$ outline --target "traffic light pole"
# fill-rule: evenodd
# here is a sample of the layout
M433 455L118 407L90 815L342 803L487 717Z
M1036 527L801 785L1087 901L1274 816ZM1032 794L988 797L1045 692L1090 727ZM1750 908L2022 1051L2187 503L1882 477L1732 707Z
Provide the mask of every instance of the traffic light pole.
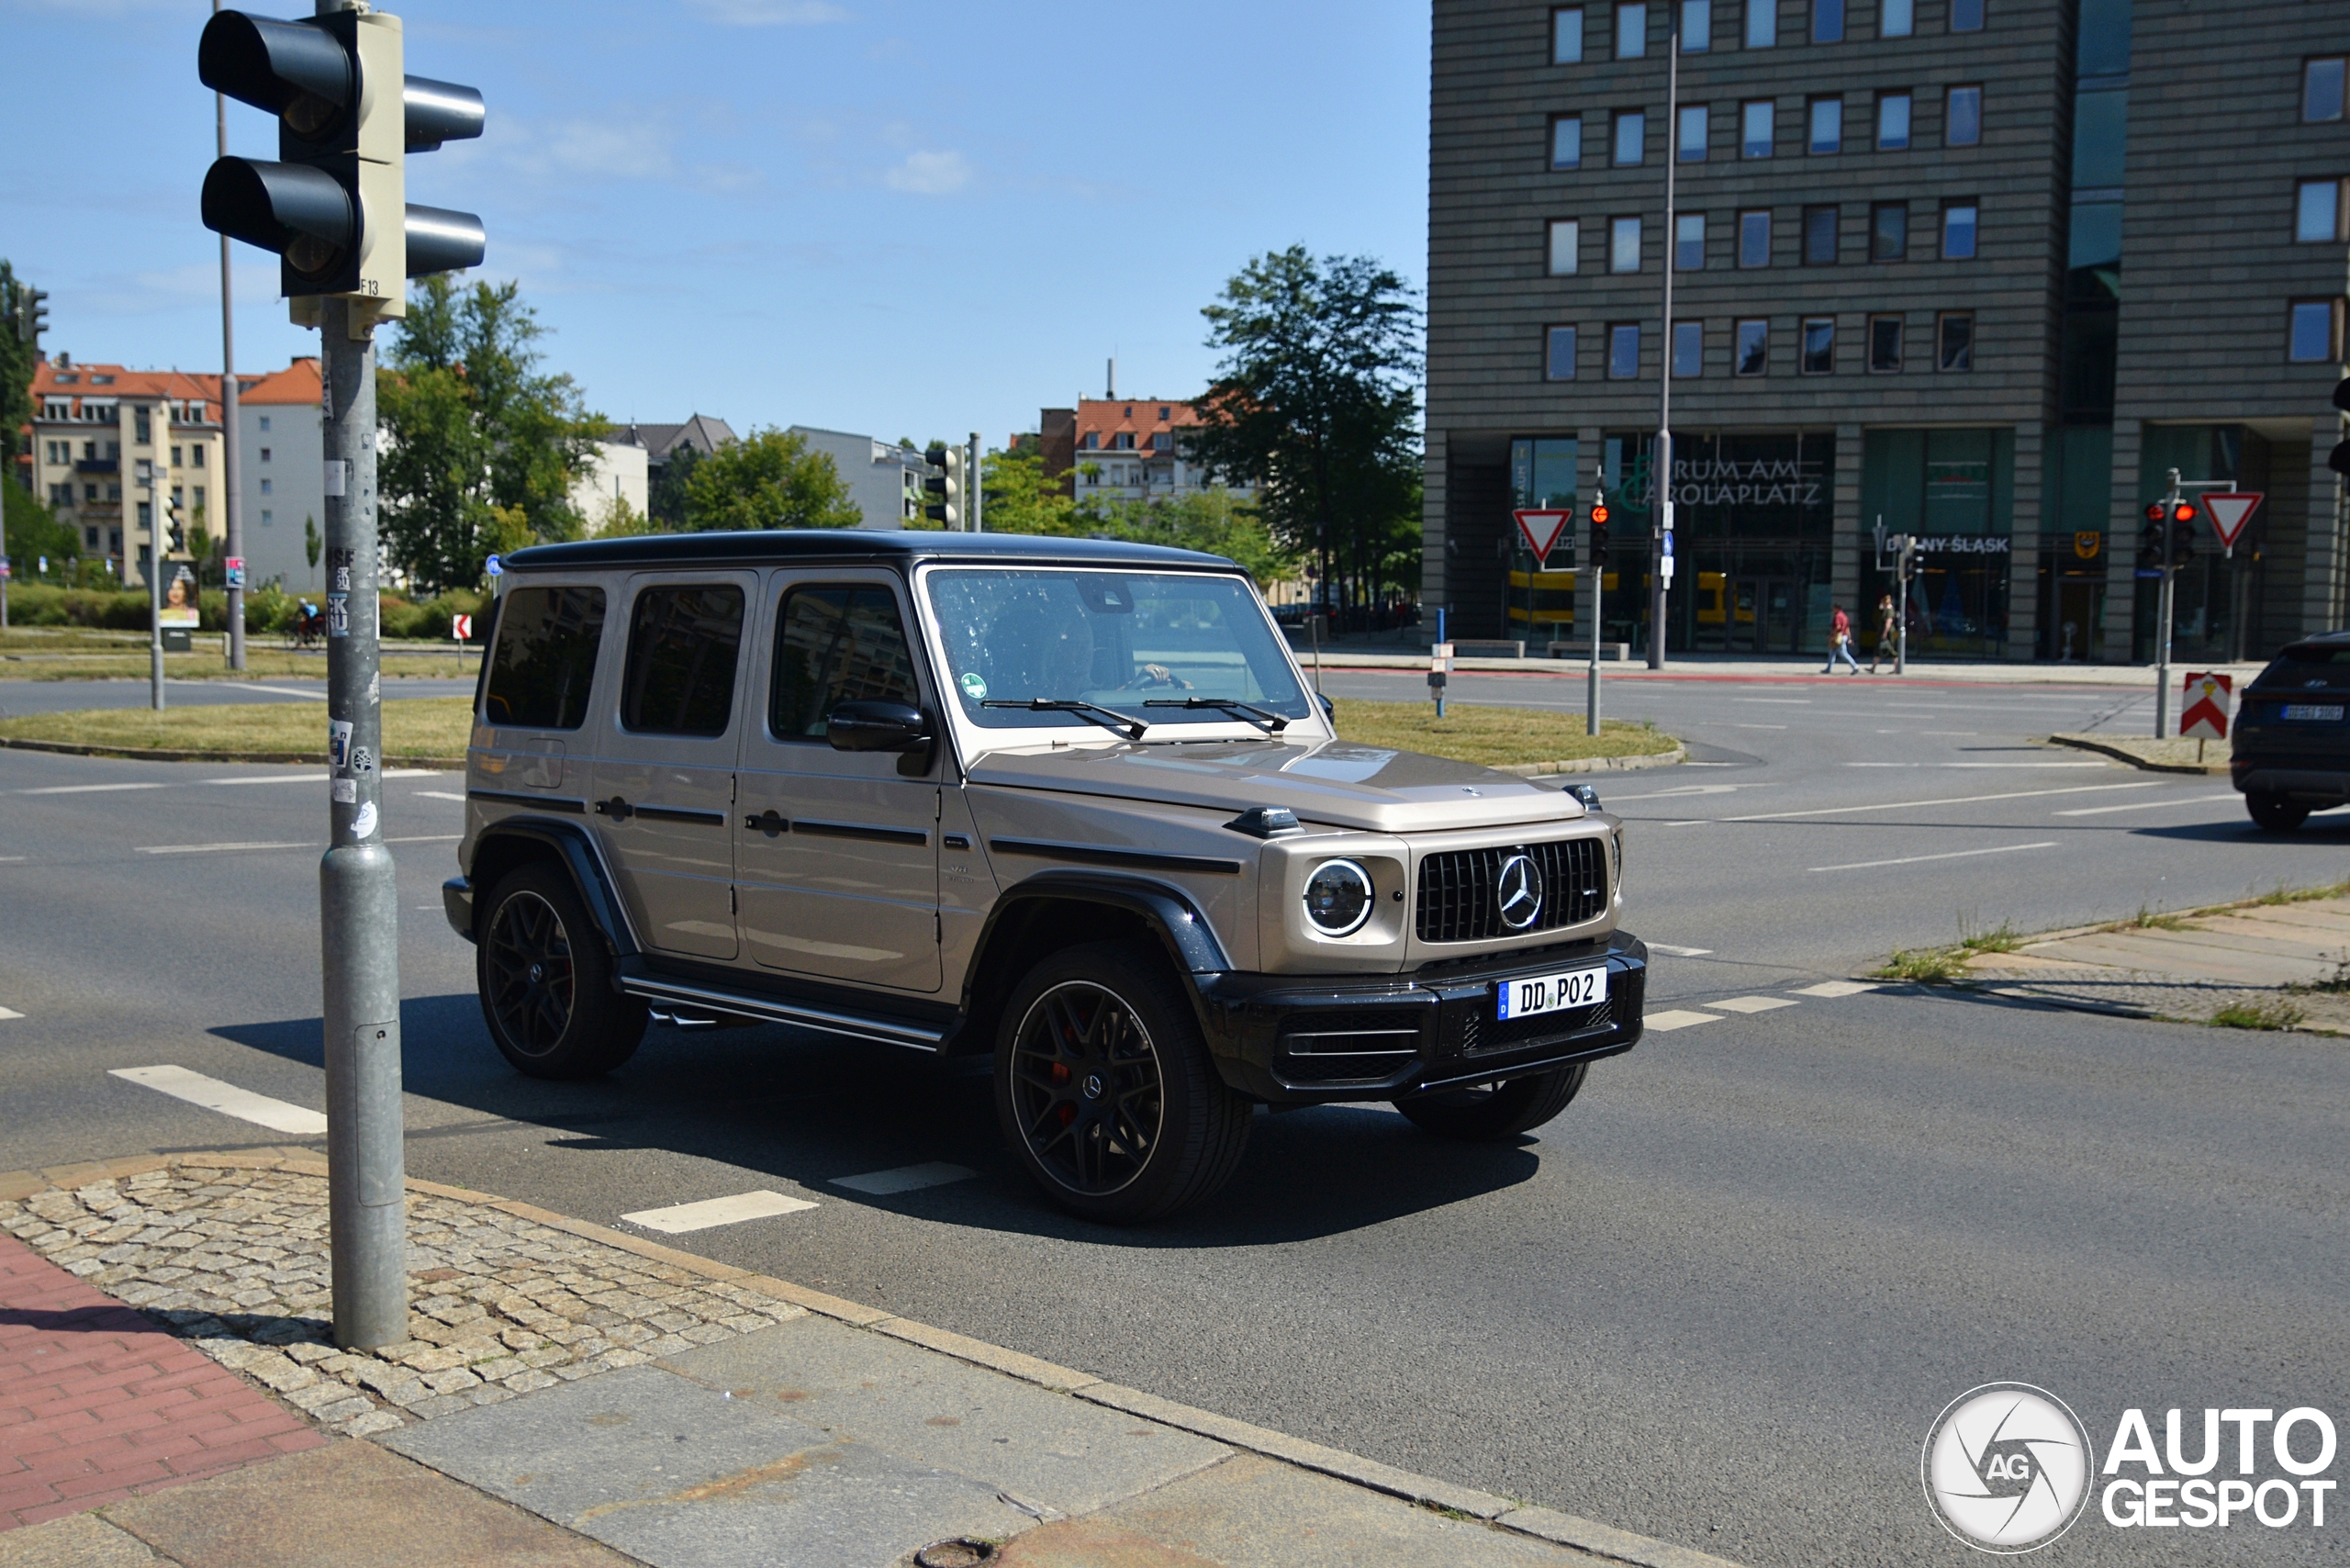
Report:
M225 555L229 560L241 562L243 555L242 511L238 486L241 473L239 389L234 369L232 287L232 268L229 236L220 236L220 275L223 343L222 405L223 431L221 485L224 493ZM246 667L244 591L238 573L229 573L226 589L228 663L230 668L242 672ZM225 95L216 91L216 135L218 157L228 157ZM220 8L219 0L212 0L216 16Z
M403 1123L396 868L382 836L375 367L372 324L352 329L353 301L332 296L320 301L321 365L327 388L324 418L330 845L320 866L324 1047L327 1083L333 1317L336 1341L347 1349L373 1349L408 1338L405 1235Z
M1653 671L1665 668L1667 587L1663 564L1673 522L1673 468L1670 413L1673 342L1673 292L1678 147L1677 75L1680 36L1677 25L1672 29L1669 57L1664 218L1662 234L1662 327L1660 371L1660 427L1655 444L1651 484L1650 620L1647 666Z
M1587 735L1597 736L1602 729L1600 655L1601 612L1604 591L1605 564L1595 550L1587 552L1587 567L1591 575L1591 604L1592 617L1587 673Z
M2161 740L2169 734L2169 702L2176 528L2171 520L2181 501L2181 482L2178 469L2168 469L2168 487L2164 504L2162 569L2158 597L2157 673L2154 737Z
M162 578L163 550L162 506L165 498L165 478L151 463L141 463L141 477L149 493L147 525L148 540L144 566L151 607L151 708L159 712L165 711L164 666L161 622L162 604Z

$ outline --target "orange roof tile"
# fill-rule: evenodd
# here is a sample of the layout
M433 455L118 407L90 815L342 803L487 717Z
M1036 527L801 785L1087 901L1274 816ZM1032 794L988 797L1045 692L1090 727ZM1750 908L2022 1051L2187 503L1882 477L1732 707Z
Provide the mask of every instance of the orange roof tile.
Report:
M296 357L285 369L266 374L250 382L244 375L240 376L240 404L319 405L322 398L322 376L319 361L315 356Z
M1080 443L1085 433L1093 432L1105 436L1117 431L1133 431L1137 435L1136 446L1146 448L1150 444L1143 437L1150 433L1199 425L1202 421L1191 403L1168 399L1149 398L1118 399L1080 399L1076 412L1076 428Z

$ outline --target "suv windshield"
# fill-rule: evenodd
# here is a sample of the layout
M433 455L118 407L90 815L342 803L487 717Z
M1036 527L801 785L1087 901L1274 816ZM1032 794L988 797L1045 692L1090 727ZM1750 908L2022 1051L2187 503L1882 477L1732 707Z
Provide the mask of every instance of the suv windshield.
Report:
M1090 722L1073 712L1029 711L981 704L1000 701L1075 700L1127 713L1158 726L1237 722L1228 711L1145 705L1197 697L1241 701L1294 721L1309 715L1309 703L1250 584L1229 576L1037 569L951 569L929 574L927 590L946 649L949 683L971 722L994 728L1086 727Z

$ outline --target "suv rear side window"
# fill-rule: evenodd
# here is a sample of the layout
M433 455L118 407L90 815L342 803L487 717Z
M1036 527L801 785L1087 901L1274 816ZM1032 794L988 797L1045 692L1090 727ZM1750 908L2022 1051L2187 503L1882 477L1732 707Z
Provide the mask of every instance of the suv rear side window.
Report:
M895 595L886 587L841 584L794 588L785 597L779 615L770 701L770 728L778 740L822 739L834 707L846 700L878 700L917 704L919 692Z
M722 736L730 725L744 604L742 589L727 584L649 587L636 595L621 700L622 727L635 733Z
M494 725L576 731L585 720L605 614L605 595L599 588L515 588L503 596L483 711L487 722Z

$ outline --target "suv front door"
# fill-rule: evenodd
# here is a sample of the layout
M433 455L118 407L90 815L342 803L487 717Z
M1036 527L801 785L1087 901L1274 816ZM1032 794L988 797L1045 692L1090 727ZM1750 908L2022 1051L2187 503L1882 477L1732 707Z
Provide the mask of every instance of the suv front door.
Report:
M621 609L627 641L618 689L603 708L590 815L647 945L665 952L706 958L733 959L739 951L734 912L732 821L743 682L738 678L745 613L757 582L753 574L687 572L634 576L625 584Z
M765 598L768 676L764 711L746 722L734 828L742 931L750 955L764 966L801 975L928 993L941 989L937 884L941 786L927 776L908 777L895 754L835 751L825 739L826 722L837 703L857 700L893 700L939 712L919 680L906 632L910 620L896 579L885 573L777 573ZM944 734L934 745L931 774L943 765Z

